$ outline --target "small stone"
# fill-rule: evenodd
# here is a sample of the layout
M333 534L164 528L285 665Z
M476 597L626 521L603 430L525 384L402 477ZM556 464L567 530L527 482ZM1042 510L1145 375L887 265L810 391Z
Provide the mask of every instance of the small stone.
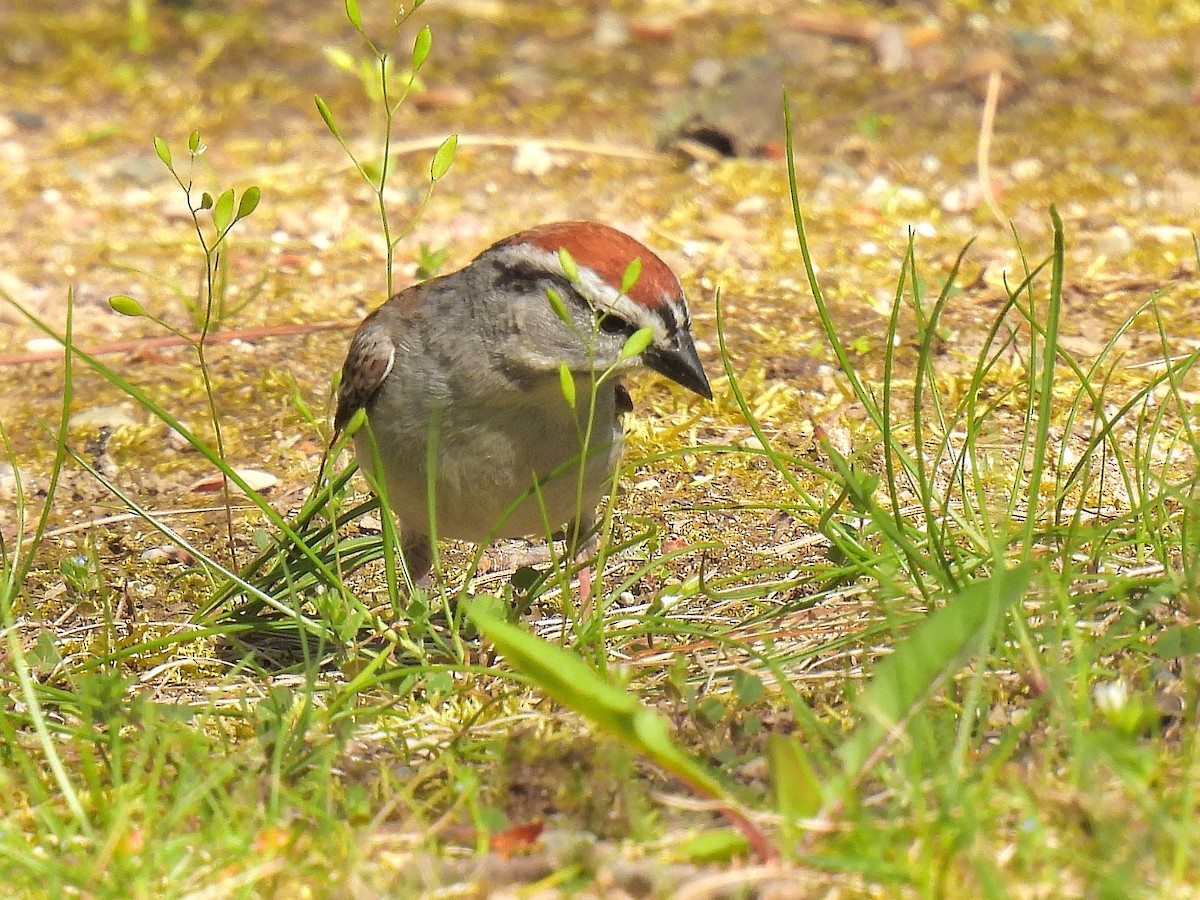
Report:
M1191 229L1181 226L1165 225L1147 226L1142 232L1161 243L1168 244L1190 240L1193 233Z
M156 564L166 563L170 561L170 557L168 551L165 546L159 546L146 549L139 555L143 561Z
M876 199L886 195L891 189L891 183L884 175L876 175L866 186L863 190L863 197L867 199Z
M168 428L165 439L168 447L175 452L185 452L194 451L197 449L181 432L174 428Z
M1164 176L1162 197L1163 205L1168 211L1184 215L1193 215L1200 211L1200 175L1180 169L1173 169Z
M695 61L689 69L689 79L692 84L703 89L713 88L722 81L726 72L725 64L719 59L714 57L705 57Z
M27 352L32 353L46 354L56 352L61 352L63 345L53 338L45 337L28 339L25 343L25 348Z
M1020 182L1030 181L1041 177L1044 172L1045 167L1041 160L1034 158L1024 158L1014 162L1010 167L1010 173L1014 180Z
M891 73L902 71L910 67L912 63L912 56L905 31L901 26L893 23L881 23L874 36L873 43L876 65L884 72Z
M534 64L516 63L504 72L505 92L513 102L524 104L531 104L540 101L553 91L555 82L548 72Z
M704 220L704 234L708 237L724 242L743 242L748 238L746 225L737 217L729 214L718 214Z
M739 215L755 215L766 211L768 204L766 197L758 194L746 196L737 202L732 208L732 212Z
M630 39L629 29L623 16L612 10L604 10L596 16L592 38L598 49L605 50L614 50L626 45Z
M537 177L543 176L560 164L559 158L549 152L542 143L535 141L523 141L517 148L514 153L512 165L512 171L517 174L528 174Z
M427 89L413 96L414 107L419 111L427 111L458 108L469 104L473 98L472 91L460 85L441 85Z
M954 213L968 212L977 208L983 201L982 191L977 181L972 180L951 188L941 197L939 204L944 211Z
M1113 225L1102 233L1097 241L1096 248L1097 252L1109 257L1122 257L1127 255L1134 249L1134 243L1128 229L1120 225Z
M105 428L114 429L126 426L136 425L137 421L127 408L122 404L113 404L94 407L80 411L70 417L69 424L71 429L85 428L98 429Z
M651 13L633 18L630 22L630 30L633 35L646 41L663 42L670 41L675 36L677 28L677 17L667 13L655 14Z
M9 120L20 129L28 131L35 131L40 130L45 127L46 121L45 115L19 110L13 110L8 115Z

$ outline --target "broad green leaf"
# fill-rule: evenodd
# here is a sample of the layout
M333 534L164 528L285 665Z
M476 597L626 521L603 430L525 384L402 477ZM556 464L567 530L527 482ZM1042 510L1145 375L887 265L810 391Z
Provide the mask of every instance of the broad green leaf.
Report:
M144 317L146 313L139 301L127 295L114 295L109 298L109 304L112 309L119 314L131 317Z
M327 127L334 136L340 138L340 134L334 120L331 112L325 101L319 95L315 95L314 101L319 113Z
M578 266L570 252L564 247L560 247L558 251L558 257L565 276L573 283L578 283L580 279L579 276Z
M231 224L234 210L235 193L232 189L228 189L217 198L212 210L213 221L218 233L224 233Z
M468 616L514 668L534 681L549 697L579 713L698 790L713 797L725 798L726 792L718 775L671 741L668 722L643 704L634 696L612 685L570 651L544 641L489 613L484 604L474 603L468 608Z
M424 63L431 49L432 35L429 26L424 26L418 33L414 42L412 61L412 65L414 72L420 69Z
M1023 597L1032 577L1032 564L1027 562L973 582L922 621L896 646L891 654L879 660L869 682L856 702L863 721L837 752L848 775L856 774L882 740L909 717L938 680L954 672L969 654L978 652L983 644L991 640L992 632L1007 609Z
M559 293L552 287L547 289L547 298L552 309L561 321L568 325L573 325L572 321L563 299Z
M243 194L239 202L235 221L240 220L251 214L257 206L261 198L261 190L256 186L250 186Z
M159 158L168 169L172 169L172 158L170 150L167 144L162 138L155 136L153 139L154 150Z
M823 801L820 783L803 747L794 737L777 733L769 735L767 746L767 759L776 811L791 821L814 816L819 810Z
M576 405L576 388L574 376L565 362L560 362L559 367L560 387L562 394L568 405L571 409L575 409Z
M347 18L351 25L358 31L362 32L362 19L357 0L345 0L345 10Z
M622 278L621 292L626 295L636 284L640 277L642 266L642 259L638 257L632 260L626 268Z
M627 338L620 354L621 359L629 359L639 355L649 347L653 340L653 329L647 326L639 329Z
M431 180L436 183L449 171L454 159L457 143L457 134L452 134L444 141L435 153L431 165Z

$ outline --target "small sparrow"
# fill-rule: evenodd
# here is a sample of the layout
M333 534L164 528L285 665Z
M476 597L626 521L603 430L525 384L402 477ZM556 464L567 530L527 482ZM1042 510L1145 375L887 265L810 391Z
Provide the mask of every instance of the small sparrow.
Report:
M691 337L689 311L678 280L661 258L628 235L599 223L575 221L541 225L498 241L461 270L414 285L393 296L364 320L353 337L343 369L334 423L335 439L362 407L369 423L355 435L356 458L386 492L386 499L399 521L405 562L413 581L427 580L432 562L432 536L483 543L497 538L546 535L561 525L573 552L592 536L596 507L609 489L624 446L623 414L633 408L617 374L646 366L711 401L713 393ZM627 359L622 352L632 334L648 328L649 344Z

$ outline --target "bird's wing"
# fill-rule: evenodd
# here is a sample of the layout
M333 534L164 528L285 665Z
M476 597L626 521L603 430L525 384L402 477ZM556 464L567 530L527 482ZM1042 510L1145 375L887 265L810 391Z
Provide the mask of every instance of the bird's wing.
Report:
M367 405L392 370L398 350L396 339L403 343L404 337L417 327L427 295L443 278L435 278L407 288L391 298L364 320L354 335L343 367L334 420L334 441L357 411Z
M352 340L343 369L343 376L338 392L337 405L334 420L334 440L338 436L358 410L366 405L390 372L394 364L396 349L386 330L374 314L362 323Z

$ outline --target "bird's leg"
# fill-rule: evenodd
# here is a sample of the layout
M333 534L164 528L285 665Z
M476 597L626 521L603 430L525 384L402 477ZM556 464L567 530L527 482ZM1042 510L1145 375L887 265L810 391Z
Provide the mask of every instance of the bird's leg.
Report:
M432 575L433 553L432 543L428 535L402 532L401 551L406 569L414 587L421 588L429 588L432 584Z
M589 516L567 527L562 534L571 563L578 564L597 552L600 541L599 531L594 517ZM593 567L588 565L580 568L578 573L579 589L579 607L582 615L589 614L593 582Z

